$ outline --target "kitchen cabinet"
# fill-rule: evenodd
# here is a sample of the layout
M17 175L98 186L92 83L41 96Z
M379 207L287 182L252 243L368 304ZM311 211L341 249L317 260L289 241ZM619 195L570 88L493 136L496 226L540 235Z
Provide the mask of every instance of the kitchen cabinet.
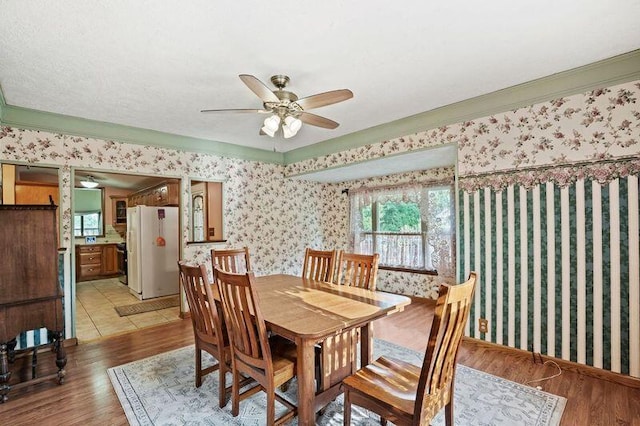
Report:
M122 236L126 230L127 212L127 196L119 196L111 195L111 215L112 219L111 224L116 231Z
M109 244L107 245L103 245L102 250L102 268L101 275L116 275L120 272L118 270L118 266L117 249L116 244Z
M128 206L131 207L139 205L156 206L179 206L180 192L180 183L177 181L169 181L153 187L142 190L130 195L128 198Z
M94 245L80 245L76 246L76 281L78 282L103 278L118 275L116 244L96 244Z

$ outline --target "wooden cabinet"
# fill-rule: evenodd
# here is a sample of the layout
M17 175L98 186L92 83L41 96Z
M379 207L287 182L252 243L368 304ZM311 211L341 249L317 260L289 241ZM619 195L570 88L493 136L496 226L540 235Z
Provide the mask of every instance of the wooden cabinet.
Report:
M76 282L103 278L116 275L118 274L116 244L101 244L99 245L80 245L76 247Z
M119 273L118 268L118 262L116 246L115 244L111 244L107 245L103 245L102 254L102 275L116 275Z
M126 230L127 212L127 197L123 196L111 196L111 203L112 225L117 231L121 233Z
M15 389L37 383L49 378L56 378L62 384L65 374L66 356L62 342L62 333L64 329L62 302L63 293L58 278L58 258L56 228L56 206L40 205L0 205L0 223L3 227L0 236L0 403L6 402L9 389ZM9 385L11 374L9 370L9 360L15 358L16 337L19 333L45 327L53 334L53 345L56 352L57 373L42 376L36 373L36 350L34 349L31 380ZM15 376L20 377L28 376L23 372Z
M179 206L180 185L179 182L170 181L135 193L128 197L128 206L131 207L139 205L156 206Z

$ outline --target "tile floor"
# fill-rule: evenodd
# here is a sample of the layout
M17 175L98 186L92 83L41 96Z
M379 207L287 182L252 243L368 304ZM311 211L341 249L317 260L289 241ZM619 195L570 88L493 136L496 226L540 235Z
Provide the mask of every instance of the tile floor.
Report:
M118 334L168 322L179 320L180 307L175 307L128 316L120 317L113 307L141 302L136 297L129 293L128 287L119 282L118 278L111 278L77 283L76 294L76 334L79 341L84 342L111 335Z

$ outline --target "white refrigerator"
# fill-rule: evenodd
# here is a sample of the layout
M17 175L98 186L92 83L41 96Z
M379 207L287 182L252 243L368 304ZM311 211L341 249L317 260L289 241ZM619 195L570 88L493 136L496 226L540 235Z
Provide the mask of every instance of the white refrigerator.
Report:
M179 276L177 263L179 259L179 220L178 207L165 207L138 206L127 208L127 239L128 283L130 292L142 300L169 295L178 294L179 290Z

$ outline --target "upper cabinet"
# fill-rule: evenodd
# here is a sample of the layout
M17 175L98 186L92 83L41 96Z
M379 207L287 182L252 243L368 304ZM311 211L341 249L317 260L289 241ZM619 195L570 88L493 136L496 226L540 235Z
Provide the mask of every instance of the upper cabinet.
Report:
M126 230L127 211L126 210L128 206L127 203L127 196L116 196L112 195L111 198L112 221L112 225L117 231Z
M180 185L178 181L169 181L159 185L136 192L132 194L128 197L128 207L131 207L139 205L156 206L179 206Z

